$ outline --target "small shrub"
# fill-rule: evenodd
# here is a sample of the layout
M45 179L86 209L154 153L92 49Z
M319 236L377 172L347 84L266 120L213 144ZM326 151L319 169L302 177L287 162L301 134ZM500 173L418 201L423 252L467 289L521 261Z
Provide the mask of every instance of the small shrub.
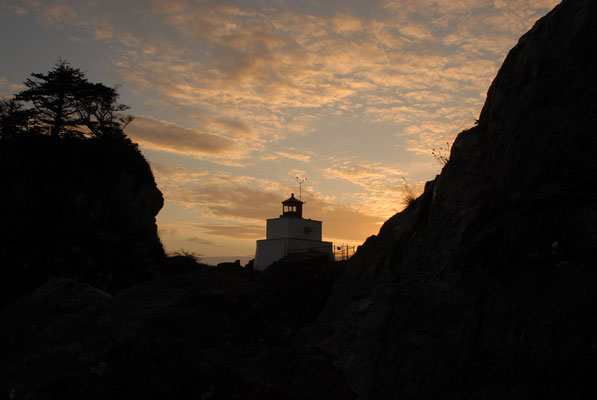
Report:
M444 146L440 146L436 151L436 148L432 149L432 154L441 167L445 166L449 160L450 148L450 143L446 141L445 148Z
M201 255L193 252L182 249L181 250L168 254L165 265L160 272L165 276L170 276L174 275L193 272L205 266L205 264L201 263Z
M404 185L404 193L402 197L402 202L405 206L405 209L409 207L416 201L417 197L414 192L414 191L413 187L409 184L405 178L406 177L402 177L402 178L404 182L403 187Z

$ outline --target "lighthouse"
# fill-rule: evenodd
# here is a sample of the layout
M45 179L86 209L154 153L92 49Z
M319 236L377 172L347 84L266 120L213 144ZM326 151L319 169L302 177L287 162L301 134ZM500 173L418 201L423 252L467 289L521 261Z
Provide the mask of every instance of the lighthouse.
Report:
M332 259L333 255L332 243L322 241L322 221L308 219L304 219L302 216L304 202L294 197L294 193L292 193L290 198L282 202L282 214L277 218L267 219L266 224L266 239L257 241L256 253L255 257L254 268L258 270L264 270L274 262L289 254L312 252L318 252L326 254Z

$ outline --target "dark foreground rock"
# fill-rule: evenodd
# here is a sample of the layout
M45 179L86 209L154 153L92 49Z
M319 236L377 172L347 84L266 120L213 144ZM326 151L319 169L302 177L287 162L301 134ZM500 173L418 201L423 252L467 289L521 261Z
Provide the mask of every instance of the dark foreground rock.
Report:
M122 291L113 296L84 284L63 278L54 278L33 293L13 303L0 312L0 395L13 399L104 399L108 398L191 399L350 399L354 397L342 376L323 351L307 344L300 334L303 318L295 318L294 309L276 302L272 278L267 284L257 279L249 280L211 268L201 268L195 272L157 279ZM312 306L316 302L303 297Z
M103 290L113 292L151 278L157 274L165 256L157 231L155 217L163 205L163 198L155 183L150 167L135 145L127 139L118 138L86 139L55 139L48 136L22 134L0 141L0 185L2 192L0 199L0 306L38 287L51 277L65 276L88 283Z
M528 399L595 398L597 394L597 274L595 258L597 247L597 69L597 3L591 0L566 0L525 34L507 57L490 89L477 127L460 133L453 146L451 156L440 176L428 183L422 196L410 207L386 222L377 236L371 237L349 263L319 319L319 342L344 372L350 385L363 399Z

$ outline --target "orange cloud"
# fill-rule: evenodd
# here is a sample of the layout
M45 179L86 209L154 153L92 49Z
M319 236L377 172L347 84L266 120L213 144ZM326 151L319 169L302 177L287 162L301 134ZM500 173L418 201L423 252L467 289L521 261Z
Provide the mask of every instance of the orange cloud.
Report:
M256 240L265 237L265 222L261 225L231 224L218 224L214 225L204 224L197 224L196 226L204 231L208 235L222 236L231 238Z
M184 180L193 179L199 176L204 176L208 175L208 172L202 171L192 171L186 168L176 165L172 164L156 163L151 163L151 167L154 174L159 177L163 177L165 179L175 179L179 180L184 179Z
M204 128L222 134L227 134L235 137L239 136L253 138L257 136L257 133L247 124L241 121L232 121L208 115L199 114L194 116L195 119L201 122Z
M276 154L283 157L292 159L307 163L311 160L311 157L308 155L297 153L281 152L277 152Z
M127 132L145 148L180 154L224 164L275 161L285 158L303 162L311 177L354 183L350 190L320 193L308 191L307 213L324 221L324 232L347 239L375 233L380 222L399 210L404 189L401 177L437 169L430 150L452 141L457 132L472 125L483 103L487 89L505 53L528 27L560 0L467 0L371 1L361 17L350 10L338 12L331 6L315 8L267 0L259 2L200 2L189 0L154 1L134 0L105 7L104 2L95 0L21 1L22 13L34 14L44 23L60 27L70 24L76 26L77 38L109 45L115 68L131 97L141 98L148 114L170 115L171 122L140 115ZM278 182L250 178L248 170L199 172L172 165L154 164L155 176L168 201L187 208L191 215L215 219L209 234L233 235L231 220L251 227L276 214L285 192L292 190ZM365 162L359 150L331 158L331 164L322 170L323 161L343 150L323 148L320 154L290 148L292 141L282 142L287 136L321 133L321 121L330 117L367 123L382 123L393 128L395 145L416 155L416 162L390 160L385 164ZM132 24L119 16L137 14L139 23ZM9 85L0 77L0 94ZM193 231L179 237L202 237ZM420 190L423 182L408 182Z
M334 16L332 20L337 33L345 33L359 31L363 30L363 23L361 19L346 13L345 13Z
M163 229L159 229L159 234L162 235L175 235L180 232L179 231L178 229L169 229L161 228Z
M150 149L170 152L193 156L200 158L207 156L224 157L237 157L244 152L230 139L201 130L183 127L166 121L161 121L150 117L142 116L136 116L135 120L127 128L127 134L142 146Z
M189 170L187 174L181 174L180 167L168 168L161 167L157 169L156 178L166 200L184 205L192 214L221 221L217 224L198 223L193 226L201 229L205 235L215 235L241 239L260 239L265 233L264 221L269 218L276 218L281 212L281 203L293 189L279 185L272 185L272 182L233 176L215 171L188 178L193 172ZM323 219L325 226L324 235L345 240L363 240L368 236L377 232L384 217L377 214L371 214L369 210L362 210L355 205L336 203L322 195L311 190L303 190L304 198L309 199L305 208L305 218Z
M306 13L290 7L280 8L275 4L203 2L174 0L167 2L130 2L129 9L158 20L155 31L141 25L134 31L127 25L118 24L113 16L118 10L106 11L94 1L81 8L72 1L53 3L25 2L49 21L59 25L66 16L74 18L79 26L86 28L94 39L112 43L120 53L118 63L123 79L133 86L154 92L146 101L160 108L176 109L192 118L203 132L236 139L242 136L253 139L261 145L293 134L310 132L319 119L335 114L365 112L364 118L375 122L411 120L409 126L418 126L431 135L437 132L426 127L456 124L434 140L408 147L418 150L430 142L439 142L463 128L461 118L444 111L449 104L467 102L472 88L476 98L467 110L467 119L473 120L482 104L484 92L499 66L499 58L533 20L558 1L554 0L535 0L513 7L510 0L422 0L418 2L380 1L381 14L372 3L370 16L360 18L349 11L338 13ZM173 36L167 38L158 34L160 29L171 29ZM435 92L431 103L430 96L417 97L416 92ZM409 16L414 13L421 17L415 24Z
M186 239L188 240L186 241L191 242L197 245L204 246L208 246L217 245L217 244L211 241L200 238L195 236L196 237L191 237Z
M385 166L379 163L342 161L336 163L324 170L325 176L331 179L343 179L361 187L367 191L363 192L354 192L344 198L354 203L353 208L382 220L386 219L404 208L403 199L407 193L405 178L409 175L400 169ZM408 185L412 188L415 194L421 193L425 182L417 182L409 181Z

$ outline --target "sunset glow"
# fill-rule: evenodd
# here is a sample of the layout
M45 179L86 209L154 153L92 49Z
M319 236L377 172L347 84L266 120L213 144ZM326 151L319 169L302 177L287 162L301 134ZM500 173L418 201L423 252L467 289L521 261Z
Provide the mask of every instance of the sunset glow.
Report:
M112 86L120 83L121 100L137 118L125 131L140 146L151 165L166 204L158 216L159 234L168 252L183 249L203 255L207 261L253 257L256 239L265 238L265 219L279 216L282 200L299 191L296 176L307 177L302 189L305 217L323 221L323 240L357 245L378 231L383 221L404 208L404 178L417 192L442 169L431 150L445 151L460 131L475 124L490 84L508 51L533 23L556 5L558 0L455 0L301 1L279 0L249 1L134 0L122 2L101 0L58 1L10 0L0 3L0 54L0 96L9 96L23 88L22 83L31 72L48 72L60 56L85 72L90 80Z

